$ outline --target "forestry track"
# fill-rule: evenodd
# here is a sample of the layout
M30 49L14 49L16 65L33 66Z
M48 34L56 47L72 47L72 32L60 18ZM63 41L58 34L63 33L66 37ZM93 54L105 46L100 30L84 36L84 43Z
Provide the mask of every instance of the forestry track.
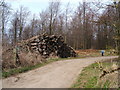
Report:
M105 60L109 59L107 60L113 59L118 57L116 56L108 56L104 57L95 57L87 58L77 59L73 59L61 61L57 61L52 63L36 69L35 70L31 70L31 71L14 76L1 80L3 81L2 87L3 85L3 88L68 88L73 84L84 67L85 67L97 61Z

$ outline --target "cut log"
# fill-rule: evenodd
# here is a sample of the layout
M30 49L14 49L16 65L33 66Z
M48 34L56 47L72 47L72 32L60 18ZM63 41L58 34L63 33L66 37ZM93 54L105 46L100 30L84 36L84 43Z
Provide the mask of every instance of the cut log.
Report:
M22 41L20 45L21 47L25 47L27 45L30 49L31 52L34 52L35 49L35 53L37 49L39 53L44 56L49 57L49 56L51 53L55 53L55 55L57 55L62 58L72 57L76 57L77 56L73 48L68 45L65 43L64 42L63 38L62 36L50 35L50 36L46 34L42 34L44 35L39 35L31 38L27 40Z

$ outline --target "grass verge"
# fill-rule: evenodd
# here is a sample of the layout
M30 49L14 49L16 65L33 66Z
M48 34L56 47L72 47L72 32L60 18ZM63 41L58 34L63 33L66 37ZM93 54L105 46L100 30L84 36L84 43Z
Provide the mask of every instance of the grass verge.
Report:
M118 86L118 73L112 73L101 78L100 77L100 76L102 73L99 68L98 64L96 63L93 64L89 66L84 68L81 73L78 77L78 78L75 83L70 87L73 88L117 88ZM118 65L118 60L114 59L116 60L114 60L111 62L110 60L102 62L103 67L109 69L112 67L113 63L117 63Z
M29 66L17 68L11 69L7 71L3 71L2 73L2 77L5 78L9 77L10 76L15 75L19 73L27 72L27 71L35 69L39 67L41 67L49 63L51 63L55 61L62 60L61 58L57 58L48 60L47 61L33 66Z

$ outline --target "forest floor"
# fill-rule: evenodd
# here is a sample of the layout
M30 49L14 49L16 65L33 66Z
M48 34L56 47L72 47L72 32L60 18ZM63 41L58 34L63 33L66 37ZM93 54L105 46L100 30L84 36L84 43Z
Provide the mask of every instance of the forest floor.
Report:
M77 53L79 57L94 57L101 56L101 50L91 49L84 49L86 50L82 49L84 50L80 49L82 50L76 50L76 54ZM116 53L114 49L108 49L110 50L105 50L104 56L114 56L115 55L116 57Z
M77 59L73 59L60 61L53 62L42 67L29 71L25 73L23 73L13 76L9 77L5 79L2 79L3 83L3 88L67 88L71 87L72 84L76 82L77 78L83 69L83 68L88 66L97 61L107 60L111 60L115 58L117 58L117 56L106 56L102 57L93 57Z

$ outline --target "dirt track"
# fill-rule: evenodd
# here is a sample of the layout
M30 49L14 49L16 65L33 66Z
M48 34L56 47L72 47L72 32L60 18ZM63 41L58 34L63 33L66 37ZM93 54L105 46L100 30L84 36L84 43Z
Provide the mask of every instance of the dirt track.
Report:
M45 66L39 68L28 72L17 75L18 76L11 77L4 79L3 80L3 88L69 88L74 81L75 81L77 77L80 73L83 68L95 62L96 61L110 59L116 58L116 56L110 56L106 57L97 57L91 58L77 59L67 60L54 62Z

